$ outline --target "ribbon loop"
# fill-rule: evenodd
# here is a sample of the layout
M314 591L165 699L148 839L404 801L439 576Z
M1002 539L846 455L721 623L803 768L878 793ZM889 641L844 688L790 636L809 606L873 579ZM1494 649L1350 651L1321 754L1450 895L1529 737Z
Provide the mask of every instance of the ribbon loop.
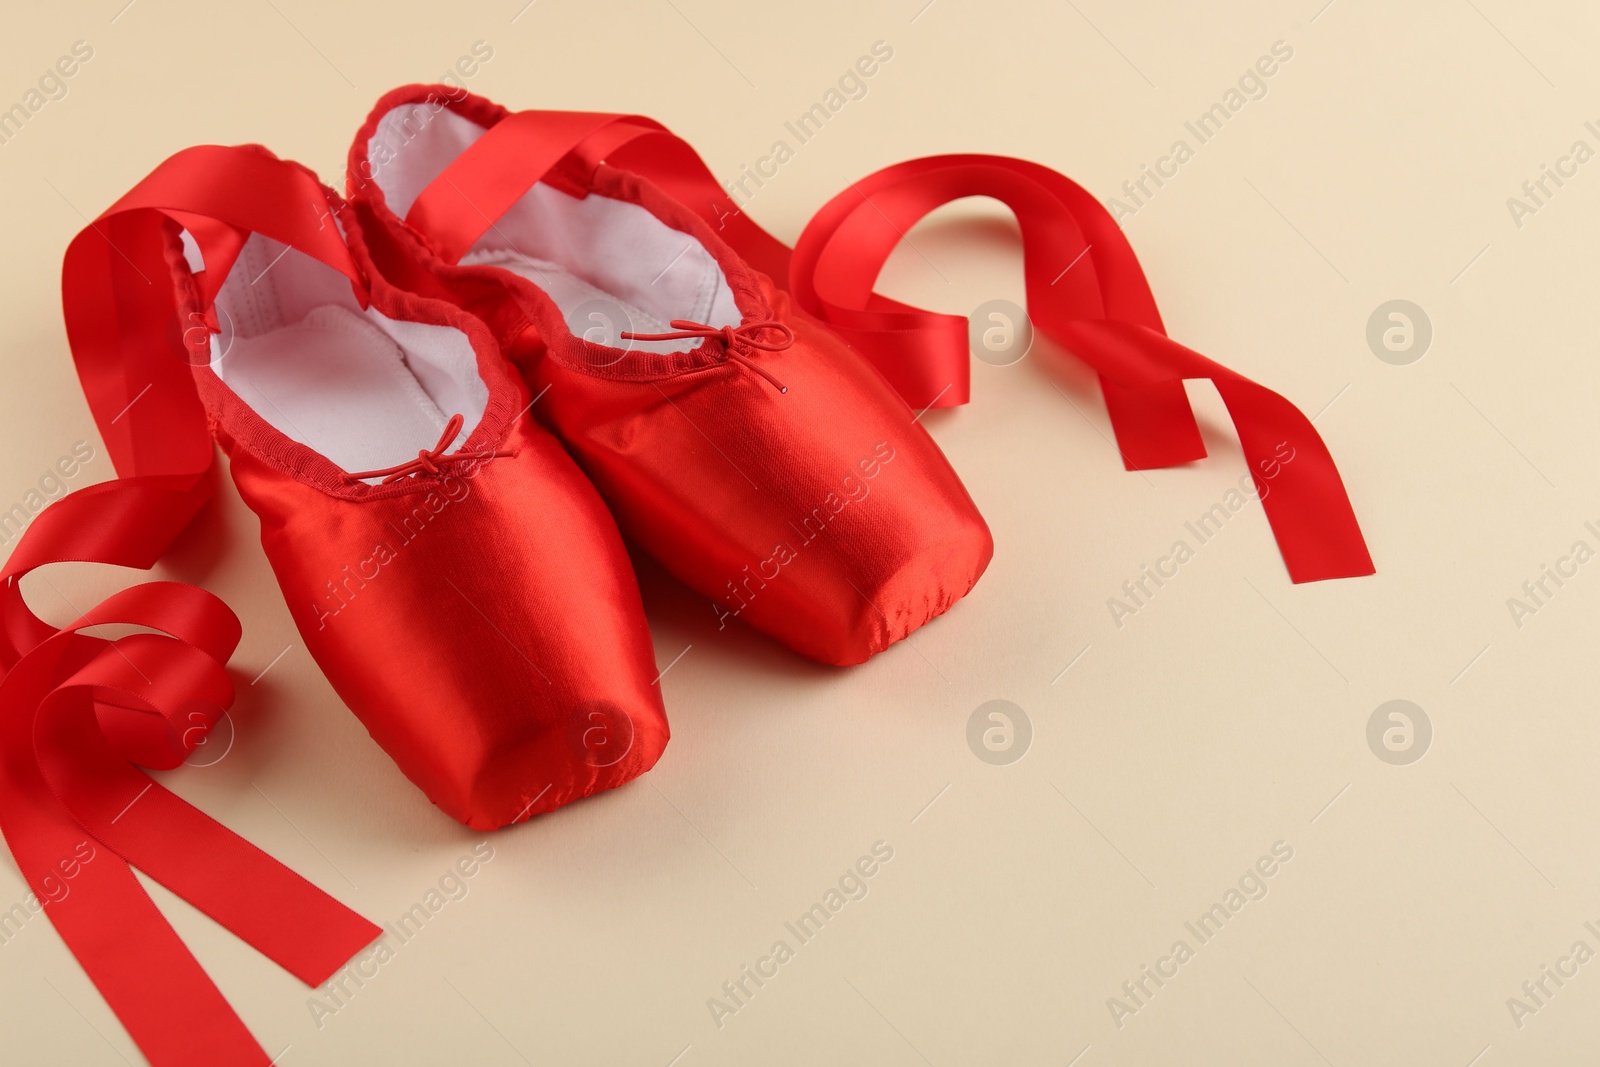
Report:
M963 320L911 308L872 291L887 257L916 222L941 205L969 196L993 196L1013 210L1022 231L1028 312L1038 328L1097 371L1123 464L1130 470L1177 465L1204 457L1205 449L1182 383L1189 378L1213 381L1235 424L1247 462L1292 580L1299 582L1371 574L1374 568L1341 478L1321 437L1304 414L1279 395L1170 340L1140 265L1120 228L1094 197L1062 175L1031 162L995 156L953 155L912 160L869 175L825 205L809 223L795 247L789 284L798 304L842 334L895 383L913 406L943 406L965 402L970 365Z
M310 172L256 147L201 146L176 154L76 236L63 266L63 310L80 379L120 479L80 489L49 506L25 529L0 576L0 832L49 918L147 1058L160 1067L267 1064L269 1059L131 873L136 866L308 983L320 982L381 931L133 767L179 766L233 701L233 685L224 667L241 636L237 617L211 593L175 582L147 582L118 592L60 630L36 617L22 597L22 578L37 566L74 560L148 569L163 555L211 496L212 443L192 376L190 326L211 327L211 301L251 233L267 236L344 272L363 306L368 290L340 232L335 202ZM180 302L178 228L189 230L205 262L194 277L200 308ZM87 632L109 622L153 629L108 641ZM62 877L73 877L70 894L51 893Z
M604 163L642 175L713 224L740 256L790 290L801 308L825 323L879 370L913 408L948 407L969 402L971 358L965 318L921 310L873 291L883 265L911 227L933 210L956 199L985 195L1008 205L1021 227L1029 315L1042 331L1096 369L1122 462L1130 470L1172 466L1204 458L1205 446L1183 384L1187 378L1209 378L1224 397L1257 483L1281 446L1296 455L1262 500L1293 581L1372 574L1373 565L1338 470L1315 428L1288 400L1169 340L1142 268L1120 228L1098 200L1070 179L1039 164L1007 157L968 154L926 157L888 167L854 183L815 213L792 251L743 215L692 148L659 123L638 116L528 110L505 115L453 159L412 205L405 222L445 259L454 263L534 184L559 165L593 169Z

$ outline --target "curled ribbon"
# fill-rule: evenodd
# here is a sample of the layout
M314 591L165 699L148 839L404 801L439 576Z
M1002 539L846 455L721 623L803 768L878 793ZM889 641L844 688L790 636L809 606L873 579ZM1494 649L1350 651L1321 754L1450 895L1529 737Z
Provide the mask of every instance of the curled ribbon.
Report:
M262 233L344 272L364 307L367 289L330 217L337 211L311 173L259 149L204 146L171 157L73 240L62 271L65 318L80 379L120 478L70 494L38 515L0 574L0 829L30 884L44 900L53 871L89 837L116 858L79 867L73 892L45 911L140 1048L157 1065L268 1064L268 1059L131 873L141 869L308 983L323 981L381 931L142 774L132 763L161 768L179 765L233 698L224 664L239 640L239 621L215 596L179 583L149 582L121 591L59 630L36 617L22 600L21 578L40 565L70 560L151 568L209 498L213 450L184 349L209 343L212 300L249 234ZM1187 463L1206 454L1182 382L1211 379L1228 407L1253 474L1281 442L1297 452L1262 503L1295 582L1372 573L1372 563L1334 461L1310 422L1285 398L1168 339L1135 255L1109 215L1086 191L1048 168L1000 156L942 156L911 161L872 174L823 206L792 251L743 215L690 146L647 117L572 112L509 113L451 163L414 203L406 222L453 263L530 187L557 164L592 168L604 161L643 175L708 219L750 264L791 289L798 304L839 333L917 407L967 403L969 364L965 319L906 306L871 291L883 264L906 230L935 207L966 196L992 196L1009 205L1022 225L1029 311L1043 331L1097 370L1124 464L1130 469ZM200 312L181 305L168 280L179 226L196 240L206 263L195 279ZM85 632L105 623L131 623L156 631L107 640ZM436 448L406 466L432 464Z
M211 593L176 582L146 582L118 592L59 630L35 616L22 598L22 578L37 567L70 560L150 569L211 495L212 445L191 376L189 343L170 269L180 225L196 237L209 268L195 277L206 307L251 231L292 245L346 273L362 300L366 290L335 226L326 225L327 198L312 175L259 149L201 147L171 157L71 242L62 273L68 336L87 397L121 478L76 491L42 511L24 532L0 576L0 828L45 913L145 1055L160 1067L270 1064L267 1056L131 873L137 867L310 985L321 983L382 931L148 777L133 764L162 769L179 766L233 701L233 687L224 666L241 636L237 617ZM74 865L70 893L51 894L63 864L98 845L111 855ZM150 630L107 641L88 632L104 624L133 624Z
M871 291L887 257L919 219L943 204L969 196L991 196L1010 207L1021 226L1028 313L1041 330L1097 372L1123 463L1128 470L1173 466L1207 455L1182 383L1186 378L1212 381L1235 423L1243 453L1259 490L1265 470L1276 472L1271 491L1259 494L1293 582L1373 574L1373 564L1333 457L1308 418L1284 397L1169 339L1140 265L1120 228L1095 198L1061 174L1030 162L999 156L949 155L909 161L868 175L817 212L796 244L790 280L797 301L869 356L914 406L935 404L948 388L954 404L966 402L970 367L966 319L912 308ZM1286 444L1294 464L1276 462Z
M707 219L746 260L788 288L801 308L827 324L879 370L913 408L955 406L969 401L970 356L966 318L917 309L872 291L886 258L916 222L942 204L970 196L994 197L1010 207L1022 228L1028 311L1041 330L1097 371L1124 466L1131 470L1177 465L1205 457L1205 448L1183 385L1185 379L1210 379L1226 403L1258 489L1263 470L1277 474L1262 502L1291 578L1295 583L1372 574L1374 567L1337 466L1311 422L1286 398L1169 339L1136 256L1112 217L1090 193L1055 171L1031 162L1000 156L954 155L920 158L880 170L852 184L815 214L792 251L749 219L729 197L693 149L653 119L594 113L527 111L507 114L456 157L414 202L405 220L442 258L454 263L537 181L557 166L593 169L603 162L645 176ZM1273 462L1284 445L1295 450L1292 465Z

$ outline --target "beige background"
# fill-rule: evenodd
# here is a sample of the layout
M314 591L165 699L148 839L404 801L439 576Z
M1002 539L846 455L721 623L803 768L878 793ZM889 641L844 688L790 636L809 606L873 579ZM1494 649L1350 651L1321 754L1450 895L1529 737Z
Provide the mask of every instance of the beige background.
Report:
M1590 962L1519 1028L1506 1001L1600 925L1594 645L1600 564L1588 565L1518 629L1505 602L1600 520L1594 461L1600 163L1591 163L1518 229L1505 202L1600 120L1600 14L1578 2L1303 0L1192 4L922 2L762 5L715 0L351 5L100 0L9 11L0 44L0 105L18 100L77 39L95 55L0 153L7 256L0 265L5 387L0 393L0 504L9 507L78 439L99 443L70 366L59 313L58 262L71 235L158 161L188 143L261 141L338 182L350 133L386 87L437 77L481 39L495 52L468 85L511 106L648 112L690 139L721 177L735 177L881 38L895 58L748 206L786 240L847 180L907 157L955 150L1014 153L1058 168L1104 198L1158 157L1278 39L1295 57L1126 227L1177 339L1279 390L1316 418L1344 473L1380 569L1375 578L1292 587L1257 507L1240 515L1120 630L1105 603L1244 473L1228 422L1209 386L1196 386L1214 457L1187 469L1122 472L1093 383L1045 344L1013 367L975 366L973 405L926 419L994 528L998 556L984 581L950 614L862 668L823 670L737 629L718 633L707 606L651 569L642 574L660 662L668 701L675 740L647 779L490 838L495 857L427 928L319 1028L299 983L159 889L157 897L262 1043L283 1064L1217 1064L1569 1064L1599 1052L1600 963ZM236 741L222 760L163 780L376 921L397 918L481 839L434 811L364 735L303 651L256 542L255 520L229 492L162 571L215 589L242 615ZM42 916L0 949L6 1063L137 1064L140 1056ZM952 313L1023 293L1014 231L999 211L972 203L920 226L886 271L885 292ZM855 901L719 1030L706 1004L880 839L895 853ZM1417 702L1433 723L1432 749L1409 767L1379 761L1364 734L1375 707L1395 697ZM991 767L967 748L968 716L996 697L1025 708L1035 737L1020 763ZM1421 361L1393 367L1367 348L1368 315L1394 297L1425 308L1435 336ZM1279 840L1294 856L1209 945L1184 930ZM34 602L58 619L133 576L64 566L29 584ZM1182 937L1196 956L1119 1029L1106 1002ZM0 905L27 892L10 861L0 864ZM75 485L111 476L101 452Z

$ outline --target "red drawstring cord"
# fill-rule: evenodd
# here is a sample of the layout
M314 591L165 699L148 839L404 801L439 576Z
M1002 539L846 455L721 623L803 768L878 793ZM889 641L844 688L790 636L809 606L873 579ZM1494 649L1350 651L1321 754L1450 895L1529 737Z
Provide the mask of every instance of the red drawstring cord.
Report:
M420 450L416 458L390 468L346 474L349 479L359 481L371 478L381 478L384 485L418 473L441 474L441 464L475 460L483 460L509 456L514 453L506 450L445 453L445 449L454 441L464 423L464 416L456 413L448 421L437 444L431 449Z
M771 320L747 323L737 327L729 326L718 328L688 320L672 320L669 324L675 332L652 334L641 334L624 331L618 335L621 340L662 341L695 338L718 338L722 340L728 357L761 376L782 394L786 394L787 389L775 376L760 366L739 348L772 352L786 350L795 342L794 332L785 324ZM756 334L763 330L774 330L782 335L778 341L762 340Z

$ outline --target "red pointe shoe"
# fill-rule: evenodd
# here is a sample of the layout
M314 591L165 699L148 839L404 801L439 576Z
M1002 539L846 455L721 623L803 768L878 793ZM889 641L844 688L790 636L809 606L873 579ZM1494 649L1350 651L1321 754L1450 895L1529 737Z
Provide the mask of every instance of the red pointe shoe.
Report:
M154 402L135 400L114 428L139 443L178 441L203 415L227 455L240 495L261 520L261 541L307 648L372 736L438 807L477 830L498 827L628 781L653 766L668 738L650 640L633 574L614 522L564 449L527 414L531 399L481 322L451 304L398 291L376 275L352 223L347 241L339 199L301 168L254 147L179 152L137 187L112 211L150 209L140 272L171 288L178 319L165 332L174 354L145 357L181 367L184 378L163 380Z
M538 412L582 464L627 534L687 584L711 599L721 623L737 617L808 657L836 665L861 662L943 612L969 591L993 555L990 532L942 453L884 378L730 247L700 215L635 171L601 162L607 149L589 136L585 152L571 150L612 117L567 113L518 113L445 87L409 87L384 96L355 141L350 162L351 199L378 266L403 288L455 301L487 321L541 399Z

